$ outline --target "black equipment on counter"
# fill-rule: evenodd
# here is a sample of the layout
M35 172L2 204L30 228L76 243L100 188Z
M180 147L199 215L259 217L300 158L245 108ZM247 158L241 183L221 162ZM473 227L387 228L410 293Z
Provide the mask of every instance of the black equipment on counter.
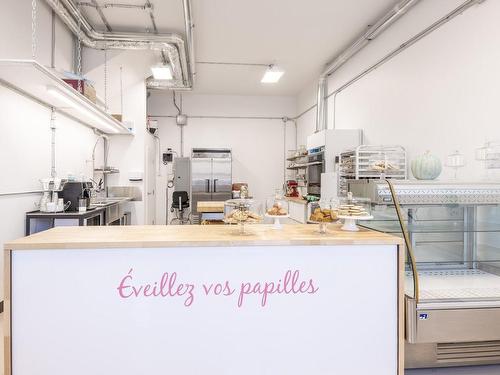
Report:
M89 207L92 187L92 182L67 182L63 189L62 194L62 198L64 199L64 203L70 201L71 203L67 211L78 211L79 204L78 200L82 198L87 200L87 208Z

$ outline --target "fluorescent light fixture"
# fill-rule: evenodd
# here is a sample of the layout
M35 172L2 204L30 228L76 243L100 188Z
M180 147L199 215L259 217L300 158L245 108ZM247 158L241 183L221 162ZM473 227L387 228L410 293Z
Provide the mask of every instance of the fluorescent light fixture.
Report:
M261 83L275 83L279 81L281 77L284 73L285 72L272 65L266 70L266 71L262 79L261 78Z
M168 64L161 64L159 65L153 66L151 69L154 79L161 80L171 80L173 77L170 65Z
M60 90L57 88L53 86L48 86L47 88L47 92L59 100L63 102L72 108L76 108L77 106L75 102L69 97Z
M70 107L79 111L84 115L101 125L104 128L113 133L117 133L120 131L111 124L99 115L94 108L88 107L87 103L81 102L77 102L76 99L72 98L66 93L58 88L54 86L47 86L47 92L61 101L70 106Z

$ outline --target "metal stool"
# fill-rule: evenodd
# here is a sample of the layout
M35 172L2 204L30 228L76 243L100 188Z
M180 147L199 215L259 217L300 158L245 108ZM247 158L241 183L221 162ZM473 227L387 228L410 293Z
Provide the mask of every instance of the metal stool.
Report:
M185 224L190 223L190 214L185 212L190 206L188 193L185 191L174 191L172 197L172 203L170 211L175 212L175 216L170 222L171 225L174 221L178 221L181 226Z

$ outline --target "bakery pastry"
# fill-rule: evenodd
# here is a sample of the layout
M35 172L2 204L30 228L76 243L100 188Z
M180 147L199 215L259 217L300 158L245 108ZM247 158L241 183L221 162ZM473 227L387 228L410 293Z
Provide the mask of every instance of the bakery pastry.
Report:
M271 207L271 208L267 210L267 214L271 216L284 216L288 214L287 210L283 208L281 203L277 202Z
M329 209L322 209L318 207L318 208L314 209L314 210L310 217L310 221L319 222L332 222L338 219L338 216L337 211Z

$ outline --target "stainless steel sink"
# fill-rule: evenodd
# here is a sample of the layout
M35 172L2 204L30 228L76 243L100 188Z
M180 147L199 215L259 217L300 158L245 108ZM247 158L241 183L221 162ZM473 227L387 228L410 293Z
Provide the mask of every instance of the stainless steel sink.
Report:
M123 202L129 199L127 198L103 198L96 201L92 202L91 202L90 206L99 207L101 207L109 205L116 203Z

